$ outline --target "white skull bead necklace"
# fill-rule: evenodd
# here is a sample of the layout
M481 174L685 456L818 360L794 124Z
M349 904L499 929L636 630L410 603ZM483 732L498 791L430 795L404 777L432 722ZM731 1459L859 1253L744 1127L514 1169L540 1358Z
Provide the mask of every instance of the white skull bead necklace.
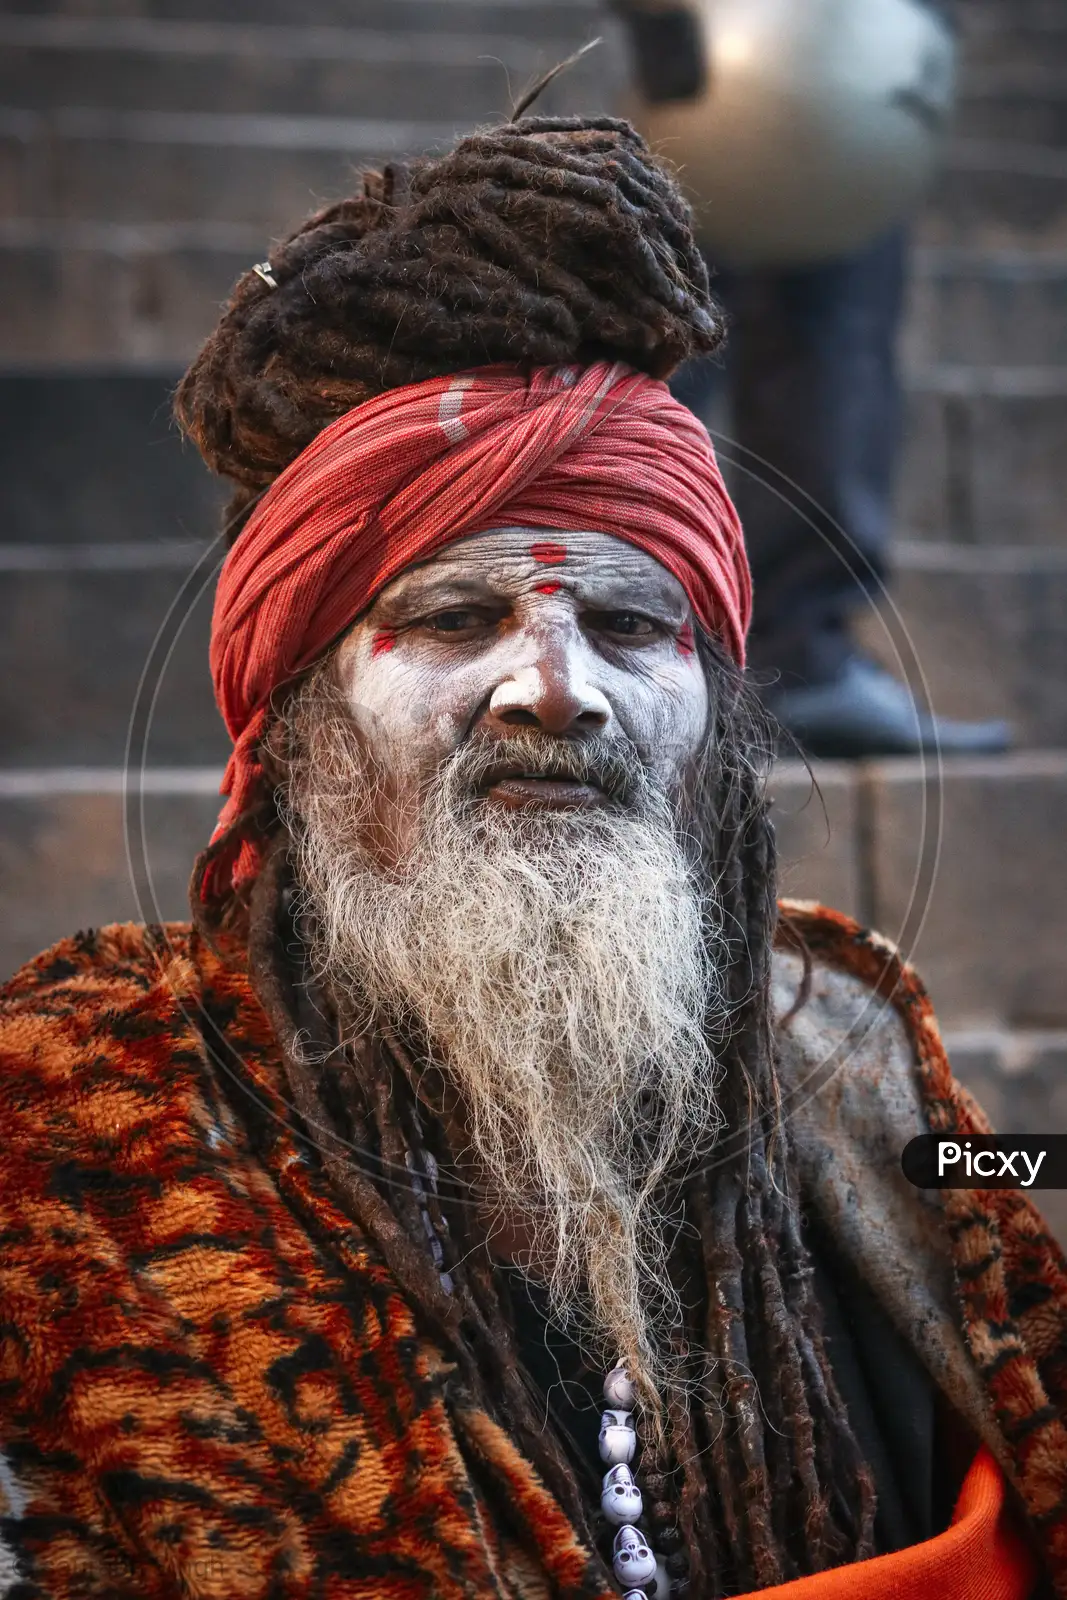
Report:
M624 1590L624 1600L669 1600L671 1586L662 1562L651 1549L638 1524L643 1508L642 1495L630 1469L637 1447L637 1438L632 1419L636 1393L625 1367L618 1365L607 1374L604 1383L604 1396L609 1408L602 1413L599 1440L599 1456L608 1469L603 1479L601 1508L606 1520L617 1529L613 1545L612 1560L614 1575Z

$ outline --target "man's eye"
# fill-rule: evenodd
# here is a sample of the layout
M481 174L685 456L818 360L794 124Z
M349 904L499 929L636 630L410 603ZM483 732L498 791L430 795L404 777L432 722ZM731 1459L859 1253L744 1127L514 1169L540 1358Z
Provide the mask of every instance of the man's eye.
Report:
M457 608L436 613L426 619L424 625L434 631L445 633L461 632L483 625L487 620L485 615L478 610Z
M646 637L654 635L659 631L656 626L650 619L639 614L626 611L600 613L596 624L604 631L628 637Z

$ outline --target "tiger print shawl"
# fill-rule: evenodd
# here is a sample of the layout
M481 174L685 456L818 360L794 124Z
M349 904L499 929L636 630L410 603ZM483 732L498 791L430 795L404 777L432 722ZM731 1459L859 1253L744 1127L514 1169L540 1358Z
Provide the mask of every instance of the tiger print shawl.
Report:
M609 1577L501 1428L465 1400L452 1367L420 1334L408 1305L323 1181L286 1109L278 1051L236 942L211 950L185 925L114 926L63 941L16 974L0 1006L0 1595L9 1600L177 1600L295 1600L313 1596L339 1600L608 1600ZM790 1093L802 1187L928 1365L945 1397L1003 1464L1059 1595L1067 1598L1067 1264L1026 1197L1002 1192L918 1195L900 1177L899 1146L914 1131L979 1132L982 1115L951 1077L922 985L886 944L831 911L793 904L788 914L816 959L811 999L783 1029L783 1084ZM796 990L797 958L785 950L775 959L784 1012Z

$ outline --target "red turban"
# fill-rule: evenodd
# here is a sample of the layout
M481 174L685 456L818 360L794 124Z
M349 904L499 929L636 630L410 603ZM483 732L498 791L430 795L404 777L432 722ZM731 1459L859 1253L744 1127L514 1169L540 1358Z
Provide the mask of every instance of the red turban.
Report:
M618 363L542 369L530 373L497 365L397 388L352 409L323 430L272 484L230 550L221 572L214 607L210 659L217 701L235 746L221 790L228 797L215 838L255 801L262 774L257 752L271 696L279 686L308 668L396 575L459 537L503 525L601 531L626 540L651 554L680 580L702 625L718 636L741 664L752 592L739 521L724 487L706 430L663 384ZM246 840L228 862L216 862L205 896L245 882L259 868L255 850Z

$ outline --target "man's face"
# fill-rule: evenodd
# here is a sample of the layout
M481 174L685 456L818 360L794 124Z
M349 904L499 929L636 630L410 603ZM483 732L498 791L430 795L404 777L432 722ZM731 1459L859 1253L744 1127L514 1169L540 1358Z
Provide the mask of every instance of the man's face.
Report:
M705 877L687 777L705 770L709 695L683 588L653 558L607 535L505 529L471 537L396 580L351 630L321 681L312 676L292 704L290 804L301 905L315 931L316 961L359 1031L379 1016L419 1027L457 1090L475 1192L496 1226L523 1219L523 1257L548 1285L559 1316L577 1316L635 1371L652 1369L651 1323L674 1303L663 1272L659 1185L666 1173L710 1147L718 1126L714 1037L726 1024L725 952L716 889Z
M501 529L465 538L393 581L349 632L338 653L341 692L384 781L378 803L380 850L403 855L412 839L420 788L466 741L500 739L527 729L561 741L628 742L671 792L702 741L708 714L707 683L694 647L692 610L680 583L649 554L604 533ZM487 789L487 801L504 807L582 808L603 805L606 795L596 785L527 775L503 775Z

